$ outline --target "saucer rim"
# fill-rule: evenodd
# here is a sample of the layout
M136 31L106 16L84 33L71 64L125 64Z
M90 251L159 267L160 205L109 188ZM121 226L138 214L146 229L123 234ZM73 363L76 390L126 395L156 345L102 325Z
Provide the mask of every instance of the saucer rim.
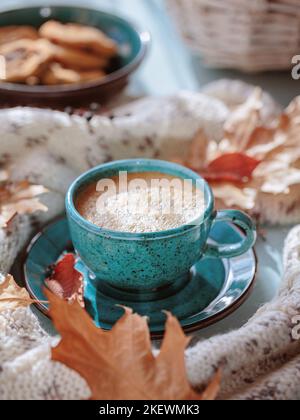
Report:
M255 267L254 268L254 273L247 287L238 299L231 303L230 305L214 315L211 315L209 318L193 323L193 325L181 326L184 332L188 334L198 332L215 324L225 319L231 315L241 307L246 302L253 291L257 282L258 264L258 259L254 246L250 250L253 254ZM38 241L48 228L66 219L65 215L56 218L44 225L34 237L30 240L25 248L21 261L22 269L21 268L22 279L25 286L30 295L31 298L35 299L37 298L30 285L26 272L26 263L30 253L37 241ZM33 305L44 315L51 320L49 309L42 303L36 301ZM154 340L158 340L162 339L165 333L165 330L159 331L150 332L151 338ZM237 230L243 233L242 229L236 226L232 226ZM104 328L102 330L110 331Z

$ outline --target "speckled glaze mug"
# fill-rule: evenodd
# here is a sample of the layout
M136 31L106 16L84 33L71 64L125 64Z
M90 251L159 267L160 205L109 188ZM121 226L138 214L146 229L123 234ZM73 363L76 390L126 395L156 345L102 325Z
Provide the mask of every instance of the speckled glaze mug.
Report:
M197 174L179 165L168 162L146 159L134 159L108 163L95 168L82 175L71 185L66 198L66 210L73 244L82 261L97 280L118 288L137 291L151 291L172 284L180 278L189 277L190 269L204 256L210 256L222 258L230 258L242 255L254 245L256 238L256 231L254 223L249 216L242 212L235 210L226 210L218 212L214 211L214 197L208 184ZM76 198L80 192L90 184L104 178L110 178L117 175L121 171L132 173L157 172L184 179L189 179L196 183L202 181L205 199L205 211L200 220L192 225L184 225L174 229L152 233L128 233L112 231L100 228L84 219L78 212L75 206ZM240 228L245 232L245 238L242 242L230 245L212 245L207 243L212 225L215 221L231 222Z

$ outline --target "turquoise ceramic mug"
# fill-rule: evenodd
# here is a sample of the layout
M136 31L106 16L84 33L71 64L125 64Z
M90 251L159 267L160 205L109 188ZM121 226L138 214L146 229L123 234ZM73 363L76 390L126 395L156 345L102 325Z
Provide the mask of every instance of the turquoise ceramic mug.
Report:
M216 212L214 208L214 197L209 185L197 174L190 170L174 163L148 159L134 159L132 160L117 161L99 166L83 174L71 185L66 198L66 210L73 244L82 261L97 280L106 282L115 287L130 290L144 291L156 289L173 283L180 278L188 276L192 267L204 256L209 256L223 258L230 258L242 255L254 245L256 238L256 231L254 223L249 216L239 210L227 210ZM200 219L191 225L184 225L171 230L148 233L126 233L103 229L91 223L82 217L78 212L75 205L78 194L88 185L101 179L111 178L118 175L121 170L130 173L141 173L158 172L182 179L187 179L195 183L201 183L205 199L205 210ZM245 237L241 242L229 245L216 245L208 244L209 235L212 225L217 221L231 222L245 232Z

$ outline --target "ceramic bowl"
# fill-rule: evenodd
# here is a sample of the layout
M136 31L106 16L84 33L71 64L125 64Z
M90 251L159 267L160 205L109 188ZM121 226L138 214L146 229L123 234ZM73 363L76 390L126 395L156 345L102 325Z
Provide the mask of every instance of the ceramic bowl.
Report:
M127 84L130 76L143 61L150 39L150 34L146 31L141 30L121 17L101 11L72 6L49 6L45 7L31 7L0 12L0 26L15 25L30 25L38 28L46 21L51 19L66 23L71 22L96 27L100 29L117 42L120 51L119 55L112 64L110 73L104 78L98 81L87 82L79 84L51 86L30 86L21 84L5 83L0 83L0 96L2 104L50 106L58 107L88 104L95 101L102 103L120 92Z

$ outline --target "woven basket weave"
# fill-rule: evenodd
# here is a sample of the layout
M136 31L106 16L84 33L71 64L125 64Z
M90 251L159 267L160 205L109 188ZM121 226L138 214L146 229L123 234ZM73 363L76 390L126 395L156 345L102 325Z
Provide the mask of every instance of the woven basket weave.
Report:
M256 72L270 70L279 70L290 69L292 57L300 53L300 0L294 0L167 0L169 12L174 16L185 39L194 50L201 53L206 65L213 67L237 69L248 72Z

